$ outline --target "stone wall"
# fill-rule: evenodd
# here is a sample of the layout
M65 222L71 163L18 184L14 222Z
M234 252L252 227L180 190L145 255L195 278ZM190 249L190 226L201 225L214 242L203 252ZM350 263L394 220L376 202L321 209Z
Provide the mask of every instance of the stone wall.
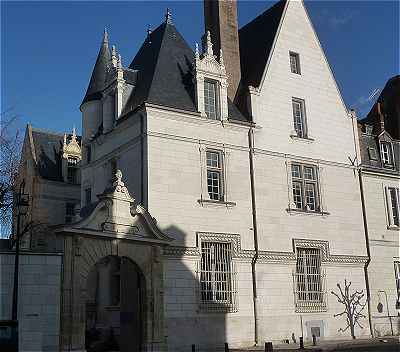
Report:
M19 290L18 309L19 331L19 351L33 352L34 351L57 351L59 347L60 321L60 309L61 275L62 255L56 254L44 254L22 253L20 257L19 276ZM3 251L0 255L0 290L1 294L0 319L6 320L11 318L14 266L14 255Z

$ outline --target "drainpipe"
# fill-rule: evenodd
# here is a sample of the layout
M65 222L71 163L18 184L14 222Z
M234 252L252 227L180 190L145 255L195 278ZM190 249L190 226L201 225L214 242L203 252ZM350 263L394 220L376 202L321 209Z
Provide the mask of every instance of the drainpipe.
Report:
M366 245L367 254L368 258L364 266L364 272L366 288L367 299L368 313L368 317L371 337L374 337L371 314L371 298L369 281L368 272L368 266L371 260L370 254L369 237L367 220L366 215L365 201L364 194L362 176L362 170L359 166L358 173L359 183L361 198L362 210L364 229Z
M254 247L255 253L252 259L251 265L252 269L252 277L253 297L254 319L254 344L258 346L258 327L259 323L258 312L258 300L257 293L256 270L256 265L258 258L259 254L258 243L257 226L256 203L255 193L254 172L254 162L253 158L254 150L254 133L253 128L250 128L248 133L249 155L250 179L251 191L252 213L253 232L254 238Z

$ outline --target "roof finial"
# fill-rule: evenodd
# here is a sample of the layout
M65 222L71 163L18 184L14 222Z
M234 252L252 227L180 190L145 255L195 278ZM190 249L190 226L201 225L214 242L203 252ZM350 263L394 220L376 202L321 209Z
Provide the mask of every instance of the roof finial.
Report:
M117 58L117 53L115 45L113 45L112 48L112 55L111 53L112 63L115 68L117 66L118 56Z
M108 45L108 41L109 41L107 29L105 26L104 30L103 39L103 43Z
M151 41L150 37L152 33L151 26L152 25L148 24L147 31L147 39L150 44L151 42Z
M210 31L207 31L206 37L205 50L206 54L212 56L213 56L213 51L212 47L213 45L211 41L211 35Z
M195 44L195 58L198 59L200 58L199 50L199 46L197 42Z
M72 133L71 141L76 141L76 131L75 126L73 126Z
M67 140L66 133L64 133L63 144L65 149L67 142Z
M122 58L120 54L118 54L118 58L117 65L118 68L122 68Z
M220 58L219 59L221 67L222 66L224 66L223 52L221 47L220 52Z
M173 24L172 19L172 15L169 8L167 8L166 11L165 20L166 24L171 24L171 25Z

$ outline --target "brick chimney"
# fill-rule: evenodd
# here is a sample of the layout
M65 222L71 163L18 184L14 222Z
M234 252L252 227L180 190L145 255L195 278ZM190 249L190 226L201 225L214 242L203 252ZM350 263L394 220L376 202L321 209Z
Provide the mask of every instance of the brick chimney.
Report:
M210 31L214 50L214 53L219 53L222 48L224 62L228 76L228 96L233 102L237 91L241 77L239 45L237 13L237 0L204 0L205 32Z

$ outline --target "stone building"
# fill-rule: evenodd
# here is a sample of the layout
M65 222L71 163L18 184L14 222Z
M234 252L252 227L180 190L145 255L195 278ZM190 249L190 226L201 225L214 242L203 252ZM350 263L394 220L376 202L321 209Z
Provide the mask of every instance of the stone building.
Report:
M400 140L399 132L400 114L400 76L395 76L388 81L381 94L369 113L365 118L359 121L359 131L361 158L361 172L366 219L366 233L371 260L368 266L368 273L371 301L371 311L374 336L378 336L390 334L399 334L400 285L399 224Z
M51 235L50 226L72 222L75 212L80 205L80 172L81 150L80 146L81 138L77 136L74 129L71 134L61 134L34 128L29 123L26 128L22 149L21 160L18 177L20 182L25 181L25 191L30 196L27 216L22 217L23 223L21 229L26 228L30 230L22 236L23 247L27 249L46 251L57 249L55 242Z
M330 292L345 280L351 281L353 290L366 291L364 271L368 259L365 241L357 165L349 161L357 157L357 125L354 115L347 111L328 63L303 3L299 1L281 1L238 30L236 15L236 2L205 1L205 33L201 45L188 45L175 26L169 11L161 25L149 33L129 66L124 66L121 58L105 33L82 105L81 219L75 223L57 228L57 232L64 240L64 283L62 297L62 350L91 350L101 346L117 346L124 352L129 338L136 350L187 351L193 343L199 348L212 350L226 342L233 347L261 344L266 340L281 341L299 337L346 338L350 335L345 316L333 317L345 309ZM368 318L363 318L355 328L355 336L369 336ZM135 298L132 302L122 297L129 291ZM128 204L133 202L127 190L137 199L129 212Z

